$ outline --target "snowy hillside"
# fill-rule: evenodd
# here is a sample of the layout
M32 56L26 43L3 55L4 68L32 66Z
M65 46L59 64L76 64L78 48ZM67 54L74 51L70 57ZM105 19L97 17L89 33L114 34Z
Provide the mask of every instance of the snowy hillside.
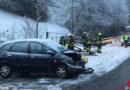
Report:
M4 11L0 10L0 40L8 40L17 39L30 38L34 38L33 32L37 29L35 29L36 25L36 22L32 20L25 17L21 17L13 14L8 13ZM50 37L58 37L62 35L62 34L66 34L69 33L69 30L60 26L54 24L46 23L41 22L40 24L39 22L39 38L45 38L46 32L51 32L51 34L49 34ZM60 34L56 34L55 33L59 33ZM54 33L54 34L53 35L52 33ZM27 35L28 34L30 35Z

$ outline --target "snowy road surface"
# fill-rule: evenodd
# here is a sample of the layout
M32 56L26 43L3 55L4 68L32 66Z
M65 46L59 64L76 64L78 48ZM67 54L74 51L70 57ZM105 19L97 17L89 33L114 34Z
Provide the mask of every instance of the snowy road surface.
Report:
M125 62L120 65L115 69L106 74L105 74L100 77L94 77L90 80L92 81L86 81L79 84L75 84L75 87L70 87L72 86L66 87L71 89L69 90L128 90L127 82L130 80L130 71L129 73L130 69L130 57L129 59L125 61ZM65 88L62 90L66 90L66 88ZM122 88L124 87L125 89Z
M94 74L90 75L88 75L82 74L77 77L75 77L71 79L65 79L65 80L57 78L58 77L46 77L42 75L35 75L28 78L22 78L17 75L13 75L10 79L6 79L4 80L0 78L0 90L33 90L61 90L65 87L67 87L72 86L76 84L80 84L82 82L92 80L90 79L96 76L97 77L109 72L118 66L122 63L129 58L130 48L130 47L126 48L125 47L121 47L119 42L116 42L116 43L105 45L107 46L103 46L102 52L104 53L100 54L96 54L99 56L88 56L89 60L88 64L86 64L86 67L91 67L95 69L95 70ZM69 88L67 89L69 90Z

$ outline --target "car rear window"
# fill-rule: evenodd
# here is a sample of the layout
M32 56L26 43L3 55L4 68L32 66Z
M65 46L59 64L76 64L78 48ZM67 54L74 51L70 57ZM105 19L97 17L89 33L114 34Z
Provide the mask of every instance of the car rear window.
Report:
M14 43L9 43L11 44L7 44L3 46L1 50L4 51L9 51L11 47L13 44Z
M28 43L26 42L18 42L20 43L16 43L12 48L13 53L14 52L27 53Z

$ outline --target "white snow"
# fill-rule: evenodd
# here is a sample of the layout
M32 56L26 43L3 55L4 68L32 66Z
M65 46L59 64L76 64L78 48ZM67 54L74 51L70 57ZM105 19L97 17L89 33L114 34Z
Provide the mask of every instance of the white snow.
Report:
M61 90L63 89L58 86L50 85L47 87L47 90Z
M112 70L118 66L123 62L129 58L130 57L129 52L130 54L130 48L126 48L121 46L120 45L119 41L118 43L112 44L107 45L102 48L102 54L98 54L98 56L95 56L91 57L93 56L88 56L89 60L88 64L86 64L86 67L91 67L95 69L95 70L94 74L99 75L103 75L101 74L107 73Z
M0 10L0 40L6 40L19 39L30 38L25 35L28 34L27 29L30 29L28 30L32 29L34 31L32 32L31 30L30 34L31 32L30 37L33 38L34 38L34 34L33 33L36 29L36 22L33 20L29 19L25 17L21 17L7 12ZM71 32L67 29L63 27L59 26L55 24L47 23L43 22L39 22L39 38L45 38L46 32L50 32L49 34L49 38L55 37L53 38L55 39L57 37L61 37L59 36L64 35L69 33ZM28 22L28 26L27 24ZM26 29L26 33L25 31Z

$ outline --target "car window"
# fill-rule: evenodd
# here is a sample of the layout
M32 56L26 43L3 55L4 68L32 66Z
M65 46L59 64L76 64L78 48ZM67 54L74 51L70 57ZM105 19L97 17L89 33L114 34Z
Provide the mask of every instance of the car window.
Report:
M52 51L53 50L48 47L43 45L43 54L47 54L48 51Z
M14 52L27 53L27 51L28 43L26 42L19 42L21 43L16 43L12 48L13 53Z
M9 51L9 50L13 44L14 43L9 43L11 44L7 44L3 46L1 50L4 51Z
M45 44L46 45L50 47L57 52L62 52L68 50L66 48L59 44L55 42L51 43L53 42L44 42Z
M38 54L42 54L42 44L33 42L32 41L30 49L30 53Z

